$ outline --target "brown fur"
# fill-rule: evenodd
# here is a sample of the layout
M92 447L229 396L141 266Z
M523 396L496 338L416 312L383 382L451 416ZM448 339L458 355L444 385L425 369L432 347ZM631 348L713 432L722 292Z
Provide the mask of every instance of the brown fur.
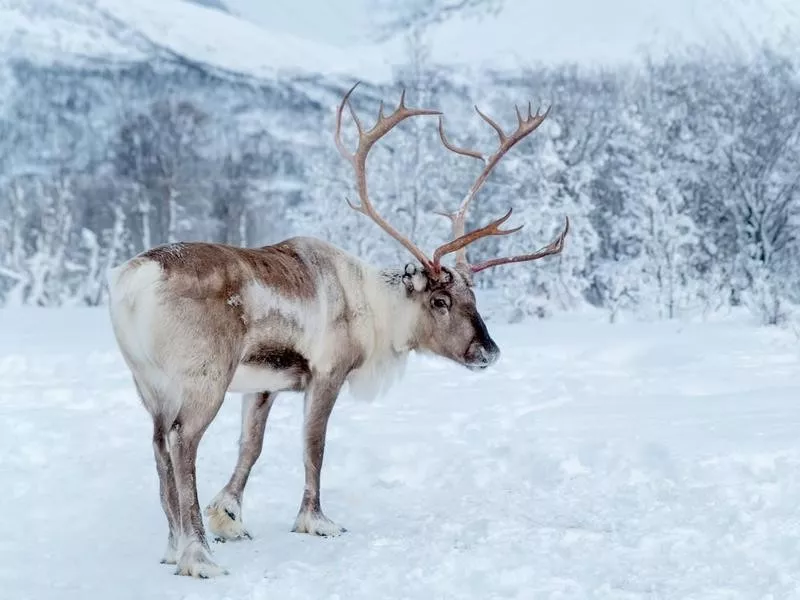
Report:
M164 272L164 277L170 281L170 293L181 297L198 299L219 298L227 299L240 293L243 285L249 281L260 280L289 296L301 299L311 299L315 291L310 270L295 246L295 240L288 240L279 244L258 248L245 248L200 242L184 242L156 247L141 254L139 258L154 260L160 264Z

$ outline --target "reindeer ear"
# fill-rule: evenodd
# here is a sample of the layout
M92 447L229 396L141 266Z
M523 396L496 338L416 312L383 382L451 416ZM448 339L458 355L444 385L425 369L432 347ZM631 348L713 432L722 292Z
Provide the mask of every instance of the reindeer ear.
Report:
M473 275L469 267L469 266L457 263L454 268L463 278L468 287L473 287Z
M428 285L428 279L424 272L409 262L405 267L404 273L402 279L408 293L421 292L427 289Z

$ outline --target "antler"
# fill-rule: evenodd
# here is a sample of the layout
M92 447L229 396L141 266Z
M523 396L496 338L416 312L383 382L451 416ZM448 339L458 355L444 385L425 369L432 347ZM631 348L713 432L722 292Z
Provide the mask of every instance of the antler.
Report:
M411 252L427 271L434 272L438 270L430 259L407 237L401 234L386 221L375 209L369 198L366 175L366 162L369 151L376 142L402 121L409 117L427 115L442 115L438 110L405 107L405 90L403 90L397 109L388 116L384 116L382 101L380 106L377 123L366 132L348 99L360 82L356 82L345 95L338 108L336 118L335 141L337 148L342 156L351 163L354 169L360 204L355 205L348 199L348 203L351 208L369 217L385 231ZM355 153L348 153L341 139L341 125L343 109L347 103L358 132L358 145Z
M457 237L451 241L441 246L435 250L433 258L433 263L439 266L441 257L452 252L458 252L462 257L465 253L463 250L467 245L480 238L490 236L499 236L511 234L520 230L522 226L509 230L502 230L498 228L511 216L513 209L509 209L509 211L502 217L481 228ZM463 232L463 221L459 225ZM454 226L454 231L456 227L455 218L453 218Z
M471 266L466 258L466 246L483 237L508 235L519 231L523 226L508 230L498 228L511 216L512 208L504 216L483 227L465 234L465 223L467 210L471 202L501 159L513 146L538 128L549 114L550 106L545 112L540 114L539 109L534 114L529 101L527 116L523 116L515 104L518 125L516 130L509 135L492 119L475 106L476 113L497 132L499 139L499 147L488 159L480 152L456 146L450 142L445 135L442 115L439 119L439 133L443 145L452 152L480 160L484 163L484 167L454 213L438 212L451 220L454 239L436 249L434 253L433 267L434 271L440 270L440 259L448 253L456 252L456 263L474 273L499 264L535 260L561 252L569 226L568 217L564 230L555 240L535 253L513 257L493 259Z
M475 107L476 112L497 132L500 144L497 150L487 158L478 151L458 147L449 142L444 131L442 112L436 110L405 107L405 89L402 93L398 106L390 115L384 116L381 102L377 123L366 132L348 99L360 82L356 82L345 95L337 109L336 117L335 140L338 151L353 166L360 202L357 206L347 199L350 207L367 216L414 255L426 271L435 276L441 272L441 258L455 251L457 263L474 273L502 264L535 260L561 252L570 225L567 217L565 227L558 237L546 246L531 254L492 259L473 265L469 264L466 257L466 246L484 237L509 235L520 230L522 226L506 230L499 227L511 217L512 208L504 216L478 229L465 233L466 214L470 203L504 155L517 143L538 128L550 112L550 107L541 115L538 108L534 115L529 102L527 117L523 116L515 105L518 124L516 130L509 135L491 118ZM455 153L481 160L485 164L483 169L461 202L458 209L452 213L438 213L451 219L453 229L453 239L435 249L432 260L406 236L402 235L385 220L375 209L369 198L366 175L366 161L369 152L376 142L409 116L439 115L439 133L442 142L447 149ZM342 114L346 103L358 131L358 146L354 153L348 152L341 139Z
M488 268L503 264L529 261L536 260L552 255L560 253L563 249L565 238L569 230L570 225L569 218L565 217L565 227L555 240L533 253L524 255L520 255L509 257L503 257L487 260L477 264L470 264L469 269L473 274Z

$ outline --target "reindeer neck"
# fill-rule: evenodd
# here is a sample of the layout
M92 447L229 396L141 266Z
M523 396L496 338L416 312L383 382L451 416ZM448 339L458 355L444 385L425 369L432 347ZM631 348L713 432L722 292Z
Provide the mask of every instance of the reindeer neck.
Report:
M375 304L376 328L383 330L388 348L397 353L406 353L415 348L415 340L416 324L419 318L419 306L409 295L403 281L404 270L400 268L384 268L375 273L376 278L375 285L371 286L373 298L371 299Z

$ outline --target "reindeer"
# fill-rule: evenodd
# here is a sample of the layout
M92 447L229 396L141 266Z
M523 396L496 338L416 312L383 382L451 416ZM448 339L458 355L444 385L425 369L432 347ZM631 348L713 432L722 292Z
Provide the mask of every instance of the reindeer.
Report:
M386 117L381 106L376 124L366 131L349 102L355 83L337 106L334 138L337 149L353 168L360 202L349 207L365 215L410 252L417 262L398 268L379 269L323 240L299 236L257 249L198 242L170 244L149 249L109 271L110 318L119 349L132 374L136 390L153 421L153 446L160 487L160 499L169 526L168 543L161 563L176 564L176 574L206 578L228 572L213 561L198 502L195 468L198 444L229 391L244 394L238 462L229 481L206 509L211 531L222 541L250 537L241 520L241 502L248 476L261 451L267 417L278 392L304 392L304 451L305 485L293 532L330 536L346 531L324 515L320 501L320 481L328 420L341 388L347 382L354 393L373 397L398 377L411 350L435 354L471 369L485 369L496 362L500 353L477 309L472 275L496 265L535 260L562 252L570 221L552 243L528 255L490 259L474 265L467 262L466 246L484 237L510 235L521 228L501 229L513 211L483 227L465 234L467 207L508 149L538 128L550 112L517 114L518 128L508 135L496 122L474 107L499 136L499 148L490 156L452 145L444 134L442 114L436 110L406 107L402 93L398 107ZM484 168L451 218L454 238L437 248L430 258L378 214L368 194L366 160L372 146L406 118L438 114L440 139L447 150L483 161ZM343 106L347 104L358 132L358 146L352 155L341 140ZM447 267L440 262L447 254L455 254L455 266Z

